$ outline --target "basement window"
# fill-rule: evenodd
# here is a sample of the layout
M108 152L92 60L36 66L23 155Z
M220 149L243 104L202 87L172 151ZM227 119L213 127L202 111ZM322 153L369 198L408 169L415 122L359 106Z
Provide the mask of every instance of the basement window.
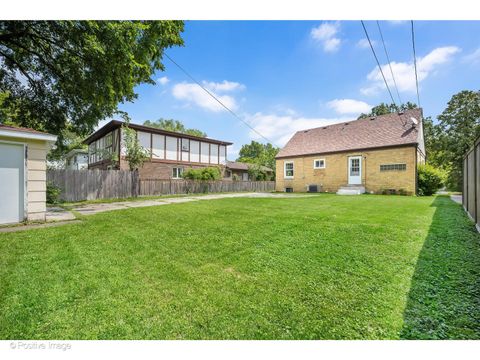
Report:
M314 160L314 169L324 169L325 167L325 159L318 159Z
M405 171L406 169L406 164L382 164L384 165L380 165L380 170L381 172L386 171Z
M284 165L284 178L293 178L294 176L294 163L292 162L285 162Z

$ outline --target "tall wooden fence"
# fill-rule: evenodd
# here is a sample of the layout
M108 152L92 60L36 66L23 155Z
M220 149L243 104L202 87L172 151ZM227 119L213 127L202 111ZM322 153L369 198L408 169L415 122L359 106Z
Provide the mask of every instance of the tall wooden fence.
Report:
M62 190L60 196L62 200L71 202L75 201L132 197L138 196L139 188L139 184L138 173L125 170L47 170L47 183L51 183L59 187Z
M230 181L226 180L212 181L172 180L146 179L139 179L138 173L124 170L47 170L47 182L57 186L62 190L60 196L62 200L72 202L76 201L89 200L157 195L200 193L237 192L269 192L275 190L275 181Z
M462 200L464 208L474 220L478 227L480 219L480 138L475 143L474 147L465 155L463 169L463 183Z

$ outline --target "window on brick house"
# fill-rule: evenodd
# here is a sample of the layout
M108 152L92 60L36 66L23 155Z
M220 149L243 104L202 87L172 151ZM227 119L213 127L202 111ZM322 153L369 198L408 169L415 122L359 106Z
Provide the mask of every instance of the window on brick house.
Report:
M406 169L406 164L382 164L384 165L380 165L380 170L381 172L386 171L405 171Z
M293 178L294 176L294 163L292 162L285 162L284 165L284 177L287 178Z
M183 174L183 168L172 168L172 178L175 179L181 179Z

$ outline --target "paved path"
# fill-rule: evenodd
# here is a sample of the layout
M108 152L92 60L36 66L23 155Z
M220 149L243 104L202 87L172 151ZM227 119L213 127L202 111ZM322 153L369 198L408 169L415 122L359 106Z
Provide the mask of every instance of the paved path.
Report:
M287 194L257 193L242 193L216 194L196 196L190 196L166 198L161 198L150 200L142 200L91 204L74 206L71 210L82 215L90 215L107 211L121 210L131 208L155 206L165 205L179 203L227 198L237 198L241 197L254 198L287 198L310 197L316 195L292 194ZM14 232L37 228L51 227L80 222L71 211L65 209L60 207L51 207L47 208L46 219L46 223L22 225L0 228L0 232Z
M242 197L253 198L291 198L316 196L314 195L300 195L264 193L234 193L232 194L215 194L199 196L191 196L167 198L162 198L151 200L142 200L118 202L81 205L72 208L73 211L83 215L90 215L107 211L120 210L129 208L133 208L165 205L179 203L230 198L238 198Z
M462 195L452 195L450 196L452 200L460 204L462 204Z
M69 224L79 223L82 221L78 220L70 220L68 221L57 221L42 223L34 223L26 225L17 225L8 227L4 227L0 228L0 233L5 233L16 232L26 230L42 228L53 227Z

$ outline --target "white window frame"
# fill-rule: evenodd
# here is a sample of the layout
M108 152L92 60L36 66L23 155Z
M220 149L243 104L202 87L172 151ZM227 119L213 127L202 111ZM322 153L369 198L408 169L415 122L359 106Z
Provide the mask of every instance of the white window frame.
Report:
M324 158L320 158L322 159L315 159L313 162L313 168L316 169L325 169L326 167L326 162ZM317 161L323 161L323 166L317 167L316 164Z
M184 168L180 167L173 167L172 170L172 179L182 179L182 175L183 175ZM174 174L176 171L176 177Z
M284 178L287 179L293 179L294 177L294 162L292 161L285 161L284 164ZM292 176L287 176L287 170L286 165L288 164L292 164L292 168L291 170L293 174Z

